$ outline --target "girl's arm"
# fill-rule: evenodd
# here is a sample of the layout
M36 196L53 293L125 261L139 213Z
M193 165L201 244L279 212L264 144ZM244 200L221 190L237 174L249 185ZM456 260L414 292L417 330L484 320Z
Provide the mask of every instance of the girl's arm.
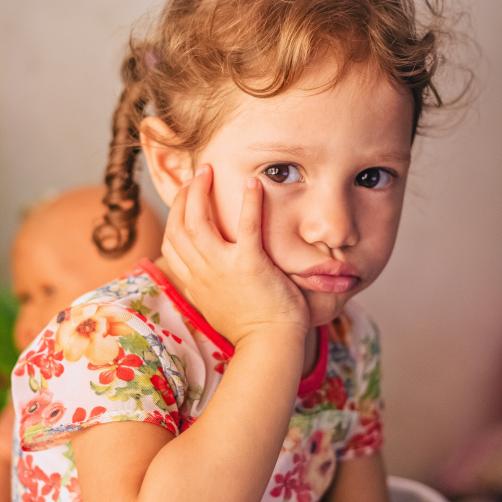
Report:
M239 344L218 387L203 413L192 426L177 437L167 431L149 424L132 422L97 425L78 433L72 441L83 498L86 502L115 500L128 501L155 501L159 500L188 501L236 501L243 502L260 500L275 466L288 426L299 384L303 364L304 348L301 338L292 333L276 333L264 332Z
M10 398L0 415L0 502L7 502L10 500L11 470L11 455L12 437L14 418L14 413L12 403Z
M322 498L323 502L359 502L364 500L366 502L389 502L389 495L386 480L387 479L384 465L382 457L380 453L375 454L343 461L338 463L335 478L328 493Z

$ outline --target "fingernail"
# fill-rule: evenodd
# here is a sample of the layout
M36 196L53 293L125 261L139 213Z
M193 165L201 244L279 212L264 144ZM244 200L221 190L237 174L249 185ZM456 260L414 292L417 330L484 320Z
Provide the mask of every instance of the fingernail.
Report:
M208 171L208 167L205 165L200 167L196 170L196 176L199 176L206 173Z
M248 178L246 183L248 188L255 188L256 186L256 178L252 177Z

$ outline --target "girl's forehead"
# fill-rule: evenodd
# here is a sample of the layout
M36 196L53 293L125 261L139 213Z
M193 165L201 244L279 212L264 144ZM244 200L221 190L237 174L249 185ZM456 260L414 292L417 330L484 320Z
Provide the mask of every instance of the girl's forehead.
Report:
M236 108L217 134L215 139L246 146L252 149L258 149L265 143L277 143L300 140L304 143L316 145L337 140L346 144L347 140L358 143L365 142L369 146L387 144L395 150L400 146L404 148L410 144L411 131L413 116L413 99L409 90L392 85L382 73L376 71L372 75L367 73L367 68L354 66L334 87L313 91L312 88L326 83L333 74L333 69L328 67L320 67L317 73L311 72L284 93L268 98L258 98L239 91Z

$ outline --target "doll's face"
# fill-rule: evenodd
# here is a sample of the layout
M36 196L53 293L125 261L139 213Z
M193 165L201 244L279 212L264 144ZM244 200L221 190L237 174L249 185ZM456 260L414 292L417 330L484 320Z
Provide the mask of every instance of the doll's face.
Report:
M36 234L31 230L24 230L17 237L13 255L12 272L14 290L19 301L20 306L15 326L15 341L19 349L24 349L50 319L54 315L65 307L80 294L84 292L85 283L75 271L68 270L65 264L58 259L58 250L52 247L49 242L38 239Z
M43 204L26 218L16 235L12 250L12 269L13 289L21 304L15 326L15 342L19 349L24 349L52 318L80 295L113 279L129 269L143 256L154 258L160 254L162 224L152 209L143 200L141 204L142 210L137 223L138 230L136 242L129 251L119 258L106 259L99 254L91 239L94 222L99 221L103 211L101 200L104 194L104 186L91 186L80 188L64 193L52 202Z

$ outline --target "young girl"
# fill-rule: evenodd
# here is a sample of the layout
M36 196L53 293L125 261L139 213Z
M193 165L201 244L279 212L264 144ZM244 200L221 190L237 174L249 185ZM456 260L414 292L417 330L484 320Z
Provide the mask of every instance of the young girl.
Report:
M114 138L106 177L108 213L93 238L104 254L118 255L134 243L138 192L133 170L140 143L154 184L170 210L160 258L155 263L144 258L132 272L80 297L54 317L18 361L12 380L16 416L14 490L16 500L154 501L388 501L385 471L380 451L382 443L379 336L376 325L351 298L374 282L388 262L396 239L413 143L427 98L432 93L437 107L443 105L431 80L438 61L434 29L418 34L412 0L171 0L150 37L134 43L122 69L126 85L114 118Z

